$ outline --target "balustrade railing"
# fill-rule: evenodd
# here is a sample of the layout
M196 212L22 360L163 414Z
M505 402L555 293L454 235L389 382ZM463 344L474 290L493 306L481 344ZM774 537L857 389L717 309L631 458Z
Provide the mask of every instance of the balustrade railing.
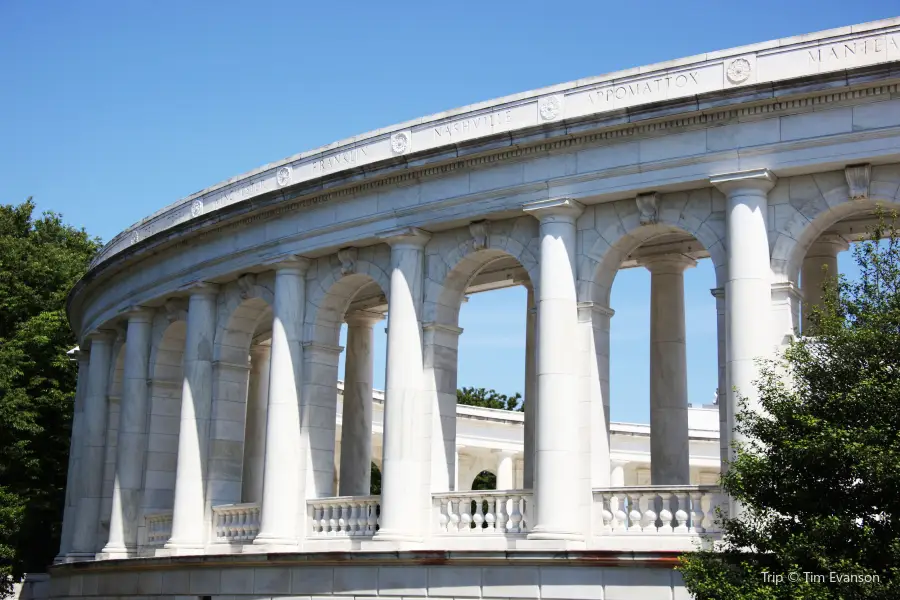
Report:
M172 520L173 518L172 511L156 513L145 515L146 533L147 546L160 546L166 543L171 536L172 528Z
M348 537L371 536L375 534L380 525L380 496L362 496L360 497L342 497L311 499L307 501L308 512L312 537Z
M260 508L258 503L243 503L216 506L212 507L213 515L214 539L218 542L250 542L254 540L259 531L260 525Z
M718 486L687 485L683 486L652 486L594 489L595 524L599 525L600 535L636 534L694 534L719 532L717 509L727 512L727 501Z
M460 535L511 534L524 534L529 530L532 495L530 490L506 490L502 491L482 491L439 493L433 495L433 506L436 517L437 533L442 534Z

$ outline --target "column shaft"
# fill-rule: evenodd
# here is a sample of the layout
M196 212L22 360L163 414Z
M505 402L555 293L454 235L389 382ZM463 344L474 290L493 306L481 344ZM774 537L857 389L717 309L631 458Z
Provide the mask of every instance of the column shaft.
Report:
M305 276L309 262L303 258L279 263L276 268L268 400L264 473L260 531L253 543L277 546L295 546L304 533L298 516L305 513L305 496L301 479L302 464L300 407L303 376L302 362L303 354L301 335L305 308Z
M431 235L414 229L406 229L398 233L392 232L385 237L391 245L392 263L388 319L386 384L384 411L381 529L375 537L387 540L417 540L421 538L426 496L430 497L430 489L424 485L425 467L430 467L430 443L431 425L424 410L427 400L423 391L423 352L421 314L423 296L424 246Z
M165 547L176 551L201 549L206 541L204 483L207 465L208 438L212 398L213 362L213 349L216 319L216 285L203 284L192 289L189 301L185 347L183 358L183 379L173 515L172 534Z
M536 426L534 499L537 513L529 539L583 539L577 513L583 503L577 492L581 473L579 466L579 438L580 368L575 344L578 322L575 276L576 218L583 210L580 205L568 199L537 202L526 206L526 211L530 212L540 220L540 282L537 296L538 316L538 394Z
M716 394L716 401L718 405L719 413L720 459L720 470L724 472L729 457L730 439L730 431L728 427L729 420L728 411L726 373L726 343L725 338L726 332L724 288L715 288L710 290L715 299L717 319L717 356L718 374Z
M72 545L72 553L79 556L93 557L97 550L97 536L102 490L102 480L105 457L105 447L108 407L108 387L114 334L109 332L100 332L91 336L89 377L83 416L84 427L83 431L82 454L79 469L79 477L81 488L76 523Z
M143 482L143 470L146 445L149 389L148 382L152 319L152 311L138 310L131 313L128 318L124 362L123 385L118 433L116 467L113 491L109 538L103 552L109 558L121 558L134 555L137 549L138 519Z
M534 484L534 475L535 427L537 399L537 343L537 310L533 286L529 285L527 289L526 345L525 350L524 440L523 487L527 489L532 489Z
M684 286L684 270L697 264L693 259L678 255L661 257L646 261L645 265L651 273L650 383L651 465L651 481L653 485L686 485L690 483L688 428L688 402Z
M372 452L372 412L374 324L383 318L380 314L358 311L347 316L346 320L348 324L343 398L339 490L339 496L368 496L370 491Z
M498 453L496 487L497 490L509 490L514 489L514 453L502 451Z
M250 352L251 366L248 389L242 480L242 502L258 502L262 500L266 437L271 346L253 345Z
M75 396L73 400L73 417L71 433L64 512L62 528L60 550L56 561L61 561L72 549L72 539L75 528L78 507L82 489L79 470L81 460L84 431L84 411L85 397L88 388L89 372L89 352L80 350L75 352L75 358L78 364L78 372Z
M726 228L728 239L728 272L725 287L726 315L726 375L728 383L727 397L729 418L728 429L733 432L736 411L740 408L739 398L747 398L749 410L759 410L759 396L753 381L757 379L759 372L755 362L758 358L767 356L769 352L771 301L771 272L767 225L767 192L774 186L775 178L768 170L753 171L712 177L711 182L726 194ZM741 439L736 431L732 438Z
M838 253L848 250L849 244L842 238L835 235L825 235L818 239L808 250L802 265L801 281L804 300L803 305L803 324L804 334L808 334L808 330L811 324L810 319L813 307L824 308L824 287L826 280L835 277L839 274L838 265Z

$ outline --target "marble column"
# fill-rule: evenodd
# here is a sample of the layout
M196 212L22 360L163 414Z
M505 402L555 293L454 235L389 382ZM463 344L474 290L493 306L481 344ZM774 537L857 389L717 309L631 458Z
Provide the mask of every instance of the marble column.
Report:
M728 430L733 432L733 439L740 440L741 436L734 431L735 415L740 406L739 398L746 398L749 410L759 410L759 394L753 382L760 376L755 360L770 355L771 271L767 224L768 205L767 192L775 186L776 176L766 169L752 170L711 177L711 183L726 195L726 225L728 256L728 269L725 287L726 315L726 366L728 411L729 417Z
M537 336L537 314L533 286L527 285L525 361L525 381L524 440L523 489L533 489L534 481L534 471L535 427L537 399L537 356L536 352L537 348L536 340Z
M88 388L90 352L79 350L75 350L72 358L77 361L78 371L75 395L73 401L73 418L71 431L67 478L66 494L62 527L60 550L54 562L62 562L71 550L77 510L82 489L79 470L84 434L84 412L85 396Z
M828 279L834 278L839 274L838 267L838 254L849 249L849 244L845 239L838 235L827 234L822 236L813 243L807 252L803 262L801 279L803 298L803 324L804 334L808 334L811 323L810 319L813 307L823 308L824 298L824 292L823 287Z
M380 540L417 541L421 539L425 510L430 507L430 488L424 484L425 468L430 466L430 446L431 424L425 410L427 400L424 394L422 308L424 280L424 247L431 235L416 228L402 228L380 236L391 246L391 272L388 320L386 381L384 413L381 527L375 537Z
M610 477L610 487L624 487L625 485L624 463L618 462L613 462Z
M112 346L116 333L111 331L101 330L88 336L90 343L90 356L88 386L84 401L82 451L79 469L79 480L81 489L70 555L74 558L93 558L98 548L97 537L102 491L102 481L105 459L105 442L107 425L109 377L112 357Z
M134 555L137 550L139 517L147 434L149 384L149 360L153 311L145 309L134 309L128 315L125 349L122 396L120 405L116 465L108 542L102 551L106 558L123 558Z
M348 324L343 398L339 492L339 496L369 496L370 490L372 451L372 414L374 325L384 318L382 314L361 310L346 314L345 320Z
M533 202L523 208L540 221L540 279L537 302L538 312L538 394L536 426L534 500L537 513L528 539L582 540L583 536L577 513L583 502L578 493L581 471L579 463L579 436L580 374L576 340L578 331L575 252L576 248L576 219L584 210L580 204L567 198Z
M500 450L496 452L497 456L496 477L496 490L510 490L515 489L514 482L514 461L515 453L511 451L506 451Z
M730 437L730 431L728 427L729 420L728 411L726 375L725 310L725 301L724 288L714 288L709 291L715 299L717 319L717 357L718 375L716 393L716 401L718 405L719 413L720 459L720 468L723 473L729 460Z
M296 547L297 541L304 533L300 515L305 515L305 497L302 480L301 423L300 407L303 376L302 331L306 299L305 275L310 262L303 258L293 258L276 264L266 436L263 490L261 505L260 530L253 544L275 547Z
M688 428L688 400L684 287L684 270L696 266L696 261L679 253L643 259L642 263L651 273L650 379L651 479L652 485L686 485L690 483Z
M213 349L216 321L216 302L218 285L202 283L191 288L188 306L187 326L183 364L183 378L174 499L172 534L165 547L177 554L183 552L188 553L203 549L206 539L204 485L207 463L208 439L212 399L213 367Z
M252 345L250 351L250 371L248 391L242 477L242 501L259 503L262 499L266 436L271 345Z

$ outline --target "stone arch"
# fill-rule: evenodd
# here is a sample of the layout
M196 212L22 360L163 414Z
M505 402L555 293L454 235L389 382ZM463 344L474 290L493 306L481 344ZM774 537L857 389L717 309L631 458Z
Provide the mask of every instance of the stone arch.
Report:
M145 514L172 509L173 505L183 378L183 357L186 334L186 313L182 310L160 311L154 316L151 330L150 375L151 388L149 406L148 437L142 509ZM139 529L144 527L144 520L139 518Z
M423 310L424 336L424 362L426 391L431 397L429 418L432 422L431 441L431 488L433 492L449 491L458 479L456 473L456 396L459 334L458 319L465 292L475 277L492 262L509 257L514 258L528 274L529 282L537 293L538 280L539 223L531 215L514 219L487 223L483 236L477 239L472 233L480 233L477 228L464 228L435 235L426 246L426 273Z
M709 254L715 269L717 288L724 285L727 266L725 235L724 195L712 188L659 195L655 222L641 223L641 213L634 198L590 207L578 222L593 220L594 226L579 232L584 253L578 257L578 301L593 302L608 308L612 284L623 260L643 244L661 235L678 232L690 234Z
M337 389L339 360L342 349L339 345L341 327L349 306L364 288L376 288L387 298L389 293L390 248L383 245L354 250L342 260L336 255L320 258L311 267L307 277L307 302L305 318L304 367L304 394L307 405L303 419L307 432L309 457L306 468L311 470L307 477L307 497L326 497L331 495L336 481L336 437Z
M260 274L246 274L225 285L218 297L217 322L213 356L215 361L214 379L209 439L207 481L207 499L211 506L242 502L243 476L248 465L244 464L249 383L251 368L250 359L252 342L262 333L271 329L274 280L272 271ZM254 402L266 402L266 398L254 398ZM262 465L253 465L258 469Z
M485 469L476 474L471 483L470 489L474 491L477 490L497 490L497 475L492 471L488 469Z
M823 232L843 220L855 216L872 212L877 206L900 211L900 165L872 166L868 199L851 199L844 172L840 171L781 179L769 194L770 205L775 204L774 227L771 254L773 281L799 283L799 276L803 261L810 247Z

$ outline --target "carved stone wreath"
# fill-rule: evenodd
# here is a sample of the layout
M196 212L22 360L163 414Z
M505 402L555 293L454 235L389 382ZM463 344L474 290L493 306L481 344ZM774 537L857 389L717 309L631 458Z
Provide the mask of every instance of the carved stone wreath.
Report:
M394 134L391 138L391 147L393 152L397 154L404 154L409 150L410 144L410 140L409 135L405 132L400 132Z
M556 118L560 113L561 107L561 103L558 97L554 96L540 98L539 105L539 111L540 115L543 120L551 120Z
M734 84L742 83L750 77L751 67L749 60L743 58L739 58L732 61L727 68L726 74L729 81Z
M191 205L191 217L197 217L201 215L203 211L204 204L203 204L202 200L196 199L198 200L193 201Z
M282 166L284 167L279 168L276 174L276 180L279 187L282 187L289 184L291 182L292 174L291 167L287 166Z

